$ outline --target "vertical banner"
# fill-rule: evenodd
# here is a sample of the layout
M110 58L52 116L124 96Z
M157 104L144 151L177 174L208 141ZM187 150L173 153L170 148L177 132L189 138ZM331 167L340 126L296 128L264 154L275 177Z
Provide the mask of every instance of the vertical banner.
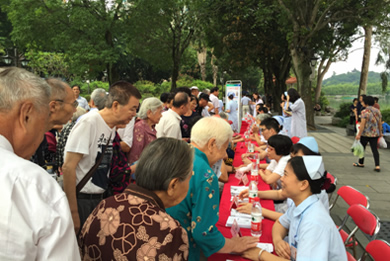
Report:
M241 129L242 117L240 117L241 113L241 100L242 86L242 82L239 80L232 80L226 82L225 101L228 102L228 98L227 94L230 92L234 92L235 95L234 100L237 101L238 106L238 110L237 113L238 113L237 117L239 121L238 131L239 130Z

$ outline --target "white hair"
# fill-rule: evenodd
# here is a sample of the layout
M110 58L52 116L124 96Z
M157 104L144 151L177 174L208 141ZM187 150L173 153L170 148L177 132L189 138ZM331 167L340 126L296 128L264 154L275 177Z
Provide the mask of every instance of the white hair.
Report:
M218 149L220 149L223 144L232 139L233 132L230 125L224 120L218 117L206 117L201 119L192 127L191 134L191 141L197 145L202 148L207 144L210 139L215 138Z
M153 114L158 108L162 107L163 103L158 99L154 97L150 97L152 98L146 98L142 103L140 109L138 113L138 117L141 119L147 119L147 112L150 110Z
M256 119L262 121L266 119L271 117L272 116L267 113L260 113L262 114L258 114L256 117Z
M83 108L79 106L78 106L71 119L72 123L73 122L77 121L78 118L84 114L88 112Z
M14 67L8 67L6 68L0 68L0 111L9 111L19 102L27 100L31 100L36 107L37 110L45 109L49 110L49 105L51 93L51 88L45 80L37 76L32 73L20 68Z
M107 93L105 89L101 88L98 88L94 90L91 95L91 99L92 99L95 105L98 109L99 110L101 110L105 107L105 103L107 98Z

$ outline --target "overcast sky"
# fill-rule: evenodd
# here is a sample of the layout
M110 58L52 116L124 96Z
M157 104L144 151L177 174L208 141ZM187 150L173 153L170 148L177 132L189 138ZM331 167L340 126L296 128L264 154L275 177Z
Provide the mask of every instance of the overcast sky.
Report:
M363 53L364 39L360 39L355 41L350 49L349 57L347 61L341 61L334 63L332 63L327 73L324 78L325 79L331 77L334 71L336 75L346 73L356 69L361 72ZM384 65L376 66L375 63L379 50L377 46L373 43L371 50L370 60L369 71L380 72L384 71Z

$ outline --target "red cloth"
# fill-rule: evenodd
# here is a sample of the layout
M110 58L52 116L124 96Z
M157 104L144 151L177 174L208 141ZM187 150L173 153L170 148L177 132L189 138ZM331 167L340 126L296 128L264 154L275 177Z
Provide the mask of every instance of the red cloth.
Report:
M227 220L230 215L231 195L230 191L230 187L238 185L239 181L240 180L236 179L234 174L231 174L227 183L225 183L223 191L221 196L219 210L219 220L216 225L218 229L224 237L228 238L232 238L231 231L231 227L226 227ZM260 238L260 242L265 243L272 243L272 227L275 222L264 217L263 222L263 228L262 235ZM224 254L213 254L207 259L214 261L224 261L228 259L233 260L248 260L238 255ZM245 143L243 143L243 148L240 147L240 143L238 143L236 149L233 164L236 167L242 164L241 155L246 152L247 148L245 147ZM267 209L275 211L274 204L273 200L266 200L260 199L261 206ZM270 190L270 186L267 184L260 178L258 186L258 189L263 191L266 190ZM244 236L251 236L250 229L241 228L241 234ZM248 124L246 122L242 122L241 132L244 133L246 130Z
M216 225L219 231L227 238L231 238L231 227L226 227L226 222L230 214L229 208L231 203L230 199L231 199L230 187L238 184L239 181L233 176L235 175L230 175L227 183L225 183L223 191L220 202L219 213L219 220ZM272 243L272 227L275 222L264 217L263 222L263 230L262 235L260 238L260 242L267 243ZM247 260L241 256L226 254L214 254L207 259L209 260L216 261L221 260L225 261L226 259L235 260ZM273 200L265 200L261 199L260 202L263 207L275 211ZM261 180L258 186L259 190L268 190L270 189L269 185L268 185ZM241 232L243 236L251 236L250 229L241 228Z

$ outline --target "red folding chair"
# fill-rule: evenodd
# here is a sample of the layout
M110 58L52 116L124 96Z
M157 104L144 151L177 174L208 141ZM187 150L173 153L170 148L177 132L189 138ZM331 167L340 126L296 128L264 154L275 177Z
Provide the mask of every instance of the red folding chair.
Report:
M335 199L331 205L330 204L329 210L331 210L335 205L335 204L339 197L343 198L346 203L350 206L354 204L360 204L366 207L367 208L369 208L369 198L359 191L354 188L350 186L341 186L337 192L337 195Z
M328 172L327 173L327 178L328 178L332 181L330 182L336 186L337 184L337 177L334 176ZM333 192L329 193L328 194L328 199L330 203L333 193Z
M366 247L364 252L359 260L363 261L366 259L368 253L371 256L374 261L388 261L390 257L390 244L387 242L383 240L374 240L370 242L369 242ZM347 253L348 261L356 261L356 260L348 251Z
M354 235L359 229L370 238L370 241L375 240L376 237L380 229L380 225L379 218L372 212L362 205L358 204L353 204L355 205L350 206L344 219L341 226L339 227L339 231L346 248L352 248L353 252L353 256L356 257L356 251L355 246L358 244ZM356 226L349 234L343 230L343 228L348 220L350 216L354 222Z

